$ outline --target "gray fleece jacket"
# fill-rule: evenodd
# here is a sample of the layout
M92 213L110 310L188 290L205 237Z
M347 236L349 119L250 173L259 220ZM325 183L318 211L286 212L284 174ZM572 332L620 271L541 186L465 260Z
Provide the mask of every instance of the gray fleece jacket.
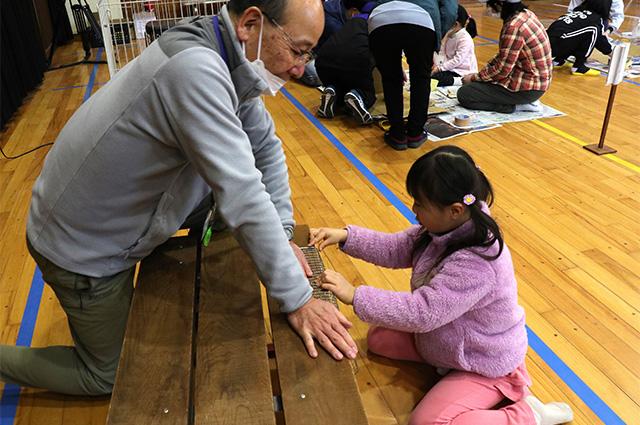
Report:
M282 229L295 226L284 153L272 120L259 97L266 84L252 69L245 57L225 6L218 18L228 63L223 60L211 18L197 18L180 24L165 34L119 72L76 111L61 132L45 161L42 172L34 185L27 225L27 236L37 251L58 266L76 273L97 277L109 276L133 266L176 232L189 214L206 195L212 191L221 215L242 247L253 260L260 278L285 313L296 310L311 297L311 289Z

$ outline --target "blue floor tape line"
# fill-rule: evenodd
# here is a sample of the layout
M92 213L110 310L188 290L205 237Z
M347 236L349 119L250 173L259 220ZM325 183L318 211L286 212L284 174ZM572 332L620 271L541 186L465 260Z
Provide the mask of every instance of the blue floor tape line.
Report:
M41 271L36 266L36 268L30 289L16 342L16 346L23 346L27 347L31 345L40 304L44 287L44 282ZM20 396L21 387L9 384L6 384L0 402L0 421L2 425L13 425Z
M529 345L573 391L606 425L625 425L625 422L610 408L559 358L527 325L527 330L529 341Z
M283 87L280 92L303 113L307 119L313 123L327 138L376 188L382 195L402 213L404 217L413 224L417 224L414 213L390 190L353 154L330 132L308 111Z
M83 103L87 101L91 95L98 69L98 64L94 64L87 87L84 98L83 99ZM96 55L96 61L100 61L103 50L103 48L99 48Z
M527 331L529 338L529 345L545 362L598 417L607 425L626 425L623 421L544 343L527 325ZM394 194L353 154L320 122L296 99L284 88L280 90L296 107L302 113L317 127L328 140L342 152L345 156L412 224L416 224L415 216L408 207L401 202L398 197Z
M475 38L482 39L487 41L491 43L483 43L486 44L498 44L498 41L484 37L478 35L477 34Z

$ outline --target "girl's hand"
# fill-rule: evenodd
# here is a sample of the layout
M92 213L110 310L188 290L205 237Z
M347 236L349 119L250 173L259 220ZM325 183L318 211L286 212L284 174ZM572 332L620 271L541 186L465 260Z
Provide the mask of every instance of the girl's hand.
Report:
M335 294L337 298L345 304L352 305L355 291L354 286L347 281L342 275L332 270L325 270L317 279L316 284L323 289L329 290Z
M318 247L319 251L321 251L326 247L335 244L342 243L346 241L349 232L345 229L322 228L315 229L310 229L311 238L308 246L312 246L321 241L322 241Z
M439 71L438 66L435 62L432 67L431 72L432 75L438 72Z

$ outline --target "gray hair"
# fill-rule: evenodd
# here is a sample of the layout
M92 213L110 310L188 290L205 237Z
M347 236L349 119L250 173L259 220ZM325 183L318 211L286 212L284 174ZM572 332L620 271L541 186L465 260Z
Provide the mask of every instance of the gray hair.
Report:
M241 16L245 10L253 6L257 7L270 18L282 24L286 23L286 10L290 0L230 0L227 6L230 13L231 13L237 16Z

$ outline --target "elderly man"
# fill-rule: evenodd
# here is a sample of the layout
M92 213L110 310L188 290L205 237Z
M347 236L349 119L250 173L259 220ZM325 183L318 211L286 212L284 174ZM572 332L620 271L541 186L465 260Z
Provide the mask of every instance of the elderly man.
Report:
M289 242L294 224L285 157L272 120L258 96L275 93L290 76L300 76L323 29L323 9L320 0L231 0L217 18L205 17L185 21L162 36L87 101L65 125L48 156L33 189L27 227L27 246L68 316L75 346L34 348L2 346L0 379L13 384L41 388L68 394L94 395L112 392L131 299L134 265L176 232L185 221L193 221L193 211L213 197L221 216L253 261L269 293L277 300L312 357L318 356L313 337L336 359L355 358L357 349L346 329L352 325L330 304L311 297L311 289L296 256L302 252Z

